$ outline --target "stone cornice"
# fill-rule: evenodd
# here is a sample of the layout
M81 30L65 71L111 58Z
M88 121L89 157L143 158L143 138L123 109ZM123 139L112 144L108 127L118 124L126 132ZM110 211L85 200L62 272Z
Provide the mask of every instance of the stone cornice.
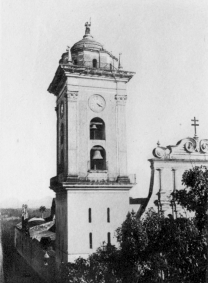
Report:
M59 192L67 190L74 191L80 191L84 189L86 191L98 191L96 190L104 191L108 190L113 191L115 190L126 191L130 190L134 185L134 184L129 182L127 183L123 182L111 181L105 180L107 181L93 181L87 180L89 181L82 180L78 178L75 178L71 180L68 180L68 178L63 176L59 178L59 176L56 176L50 179L50 188L56 192Z
M59 95L59 93L63 87L67 79L67 78L64 71L60 66L59 64L59 67L58 67L54 77L52 81L47 90L48 90L48 92L52 93L57 96Z
M99 68L92 68L84 66L75 65L65 64L60 64L61 68L65 71L66 75L68 73L74 73L85 76L91 75L89 76L106 77L110 77L116 79L116 78L119 79L121 78L126 79L127 82L132 78L135 73L133 72L126 71L120 70L111 70Z
M99 191L115 191L115 192L119 190L120 191L128 191L134 186L132 185L123 185L119 184L115 185L76 185L68 183L62 183L62 185L56 186L50 186L50 190L51 188L54 192L71 191L92 191L98 192Z
M53 94L57 96L59 93L65 82L66 82L67 76L72 76L89 78L98 79L103 79L117 81L123 81L126 83L133 77L135 73L133 72L126 71L122 70L113 70L85 67L87 66L81 66L69 64L60 64L50 85L49 86L48 91Z
M208 159L173 159L175 158L171 159L163 159L151 158L153 159L148 159L148 161L152 164L154 162L163 162L168 163L166 162L172 163L170 162L179 163L181 162L186 163L192 163L196 162L201 163L205 162L203 163L208 163Z

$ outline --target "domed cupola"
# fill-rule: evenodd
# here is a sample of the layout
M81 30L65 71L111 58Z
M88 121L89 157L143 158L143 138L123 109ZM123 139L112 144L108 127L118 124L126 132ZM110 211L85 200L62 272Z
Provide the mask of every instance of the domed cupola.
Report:
M103 45L99 43L94 40L92 35L90 33L90 29L91 23L86 22L85 27L86 27L85 32L85 36L84 34L83 39L74 44L72 48L71 49L71 53L73 54L84 49L88 49L92 51L98 51L103 49Z
M73 65L89 67L87 68L105 69L109 69L107 70L114 68L114 62L119 60L109 52L105 50L102 44L94 40L92 34L91 36L90 31L91 23L86 22L85 25L85 34L83 37L83 39L74 44L71 49L71 58Z

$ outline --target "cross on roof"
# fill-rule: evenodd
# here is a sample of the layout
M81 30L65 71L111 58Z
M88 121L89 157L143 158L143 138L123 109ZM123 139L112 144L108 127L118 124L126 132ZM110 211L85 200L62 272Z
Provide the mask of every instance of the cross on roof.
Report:
M194 119L190 120L194 122L194 123L190 125L194 126L194 129L195 133L194 137L197 137L196 128L196 127L200 125L195 122L199 122L199 120L196 120L195 116Z

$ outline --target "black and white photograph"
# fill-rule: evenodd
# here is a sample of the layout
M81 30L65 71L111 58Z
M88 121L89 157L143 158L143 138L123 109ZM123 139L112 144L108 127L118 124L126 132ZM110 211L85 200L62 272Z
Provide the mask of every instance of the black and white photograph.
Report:
M0 213L0 282L7 283L208 283L208 0L202 0L33 0L1 0L1 95L0 106L1 144Z

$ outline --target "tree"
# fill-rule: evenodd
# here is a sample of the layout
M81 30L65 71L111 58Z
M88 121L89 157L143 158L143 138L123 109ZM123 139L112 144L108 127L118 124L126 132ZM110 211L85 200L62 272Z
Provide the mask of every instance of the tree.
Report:
M199 167L197 166L192 169L185 171L182 177L182 182L186 187L182 190L177 190L174 195L175 200L182 206L186 208L189 211L195 212L197 226L200 232L202 237L206 238L206 246L208 246L208 168L204 166ZM208 282L208 269L207 267L206 281ZM208 248L206 256L208 258Z
M116 234L117 240L120 244L119 253L121 265L120 271L120 275L122 279L122 282L126 283L131 282L136 282L138 275L138 266L142 261L142 253L148 245L148 239L146 231L143 226L141 221L137 219L134 213L128 213L126 219L123 223L121 227L116 230Z
M208 207L208 168L204 166L198 167L197 166L192 169L185 171L182 177L182 184L185 185L185 188L181 190L177 190L174 194L175 199L181 206L186 208L189 211L195 212L198 229L202 232L208 219L207 213Z
M44 206L40 206L39 210L41 214L42 219L45 211L46 211L46 207Z

